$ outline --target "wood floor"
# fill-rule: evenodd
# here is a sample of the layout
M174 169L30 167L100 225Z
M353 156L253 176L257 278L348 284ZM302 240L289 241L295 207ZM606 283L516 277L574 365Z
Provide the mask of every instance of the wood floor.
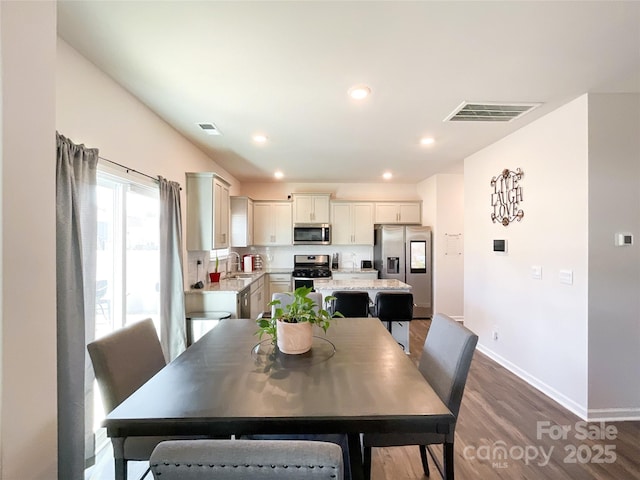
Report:
M640 422L607 422L605 427L618 429L614 440L583 440L576 436L575 428L580 419L481 353L476 351L471 367L456 429L455 458L456 480L486 479L573 480L640 480ZM373 448L372 480L409 480L424 479L418 447ZM430 320L411 321L411 357L417 364ZM538 439L537 422L549 421L549 427L571 426L566 439L553 440L545 433ZM499 453L499 445L507 450L506 459L491 459L492 454ZM431 468L431 480L440 478L435 468ZM587 425L603 433L600 423ZM549 460L542 459L541 448ZM528 452L530 460L520 457Z

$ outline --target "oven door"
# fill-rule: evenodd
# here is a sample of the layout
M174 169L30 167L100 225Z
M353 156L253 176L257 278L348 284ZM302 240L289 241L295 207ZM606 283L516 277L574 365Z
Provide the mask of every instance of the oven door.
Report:
M294 290L301 287L309 287L313 288L314 284L314 283L313 279L309 278L302 278L292 277L293 290Z

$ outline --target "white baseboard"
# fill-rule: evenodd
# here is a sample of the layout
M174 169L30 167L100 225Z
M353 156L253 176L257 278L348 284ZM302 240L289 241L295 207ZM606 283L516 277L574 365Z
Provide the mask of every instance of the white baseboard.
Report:
M449 318L451 318L459 322L464 324L464 316L452 316Z
M588 409L588 421L600 421L604 422L623 421L640 421L640 408L611 408L607 409Z
M580 405L540 380L515 365L498 354L489 349L485 346L479 343L476 348L484 354L526 382L582 419L589 421L589 413L585 406Z

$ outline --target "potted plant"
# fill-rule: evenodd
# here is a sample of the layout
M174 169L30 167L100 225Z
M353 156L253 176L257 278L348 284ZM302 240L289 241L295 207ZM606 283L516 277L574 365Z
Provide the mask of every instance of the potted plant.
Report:
M276 307L274 313L271 318L263 318L256 320L259 328L257 333L261 339L264 334L269 335L280 351L289 354L301 354L310 350L313 337L312 333L313 325L318 325L326 333L334 317L344 317L338 312L331 313L315 303L308 295L312 291L312 287L300 287L288 294L292 296L292 302L281 309L281 300L273 300L267 305ZM325 298L325 302L330 302L334 298L330 296Z
M220 278L220 274L218 271L219 264L219 260L217 254L216 255L214 266L214 272L209 273L211 282L219 282Z

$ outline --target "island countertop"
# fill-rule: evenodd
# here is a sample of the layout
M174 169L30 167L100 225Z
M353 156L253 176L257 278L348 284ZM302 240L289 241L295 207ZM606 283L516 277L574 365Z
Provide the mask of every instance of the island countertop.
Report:
M376 290L374 291L385 290L410 291L412 286L395 279L355 279L335 280L332 279L328 280L314 280L314 288L319 291L324 291L329 290L333 291L340 290Z

